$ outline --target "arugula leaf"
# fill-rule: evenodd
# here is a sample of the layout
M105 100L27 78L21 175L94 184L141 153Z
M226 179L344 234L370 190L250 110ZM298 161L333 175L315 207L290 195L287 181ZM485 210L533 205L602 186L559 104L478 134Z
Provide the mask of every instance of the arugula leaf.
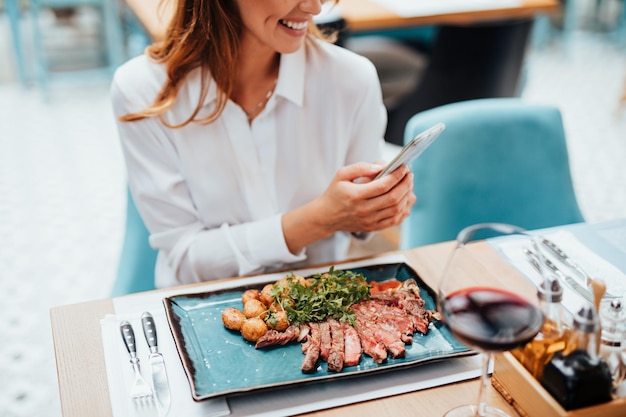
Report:
M349 307L370 297L370 288L364 276L350 271L336 270L331 266L328 272L316 274L304 283L293 274L288 275L282 284L275 284L271 293L274 298L287 313L288 321L296 326L301 323L325 321L329 317L355 324L355 315Z

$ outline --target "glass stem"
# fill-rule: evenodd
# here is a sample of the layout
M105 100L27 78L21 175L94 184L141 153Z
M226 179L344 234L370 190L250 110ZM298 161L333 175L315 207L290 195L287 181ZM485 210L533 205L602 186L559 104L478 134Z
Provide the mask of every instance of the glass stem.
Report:
M482 358L483 362L482 365L482 369L481 382L479 392L476 412L476 416L487 416L486 412L487 404L486 400L488 388L490 382L488 370L492 355L492 352L482 352Z

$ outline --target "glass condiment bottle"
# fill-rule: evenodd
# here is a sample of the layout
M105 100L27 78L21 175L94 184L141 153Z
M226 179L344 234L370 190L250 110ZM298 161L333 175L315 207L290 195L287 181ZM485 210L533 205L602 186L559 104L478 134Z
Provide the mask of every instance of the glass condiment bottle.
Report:
M555 353L550 361L545 365L541 382L545 389L567 410L575 409L610 401L612 397L612 379L607 363L598 355L600 322L594 306L585 306L574 316L572 334L564 351Z
M560 283L557 279L552 279L541 283L538 293L539 304L545 316L545 321L543 327L534 339L521 348L512 351L513 356L539 381L542 375L544 367L550 360L555 353L564 350L567 344L567 335L565 334L562 322L562 308L561 303L563 292ZM548 287L546 290L546 282Z
M600 310L600 317L602 328L601 334L600 355L607 363L612 377L614 387L618 386L624 378L626 369L622 360L622 353L624 349L625 336L626 332L626 312L623 308L622 301L618 299L614 299L609 303L605 303Z

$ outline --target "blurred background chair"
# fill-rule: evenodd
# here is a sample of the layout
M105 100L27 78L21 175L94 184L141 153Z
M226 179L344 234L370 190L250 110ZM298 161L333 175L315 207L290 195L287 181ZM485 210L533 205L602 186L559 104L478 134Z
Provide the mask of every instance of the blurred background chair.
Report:
M534 20L533 35L533 46L539 49L543 48L552 40L559 37L563 49L566 54L571 50L572 37L578 25L578 17L579 11L577 5L577 0L560 0L560 9L559 13L551 15L541 14L537 15Z
M413 163L414 189L418 199L410 215L401 226L400 247L404 249L454 239L461 229L474 223L489 222L511 223L530 230L584 221L573 188L563 124L559 109L552 106L529 104L517 98L496 98L471 100L442 106L416 114L406 123L405 142L416 134L439 122L446 123L446 131Z
M385 139L391 143L402 144L407 121L416 113L451 103L469 100L493 97L519 97L522 88L527 46L532 25L531 18L512 21L498 21L475 25L439 25L431 39L430 51L425 69L420 76L420 80L415 87L396 108L388 109L388 123Z
M345 47L368 58L376 66L381 85L384 103L389 113L399 107L416 88L421 81L429 60L428 54L413 47L402 39L388 34L373 34L365 36L351 36L345 42Z
M129 190L127 193L127 206L125 232L122 250L118 266L117 276L112 289L111 296L118 296L138 292L151 290L155 289L154 276L156 259L158 251L152 248L149 244L149 233L143 222L137 210Z
M433 46L437 36L438 28L434 26L416 26L418 27L399 28L391 30L380 30L354 34L348 33L346 37L345 47L371 60L377 69L380 80L384 103L389 113L393 112L406 102L421 82L428 67Z
M18 75L22 85L27 86L34 80L43 91L47 94L50 78L60 76L67 76L73 81L81 77L91 76L93 73L111 75L115 69L127 59L123 22L123 18L120 0L30 0L26 2L15 0L7 0L6 5ZM32 36L24 36L27 28ZM28 39L33 42L24 42Z
M611 38L621 47L626 46L626 0L560 0L560 7L558 13L546 14L540 14L535 17L532 40L534 49L542 49L550 44L557 43L567 56L571 51L573 38L578 30L586 30L606 34Z
M91 23L98 27L97 36L97 42L93 43L93 48L101 61L101 66L95 66L102 69L111 74L125 59L124 38L122 28L119 0L30 0L30 9L33 22L33 42L35 61L35 72L38 83L45 91L48 87L48 82L53 69L53 57L45 43L46 36L45 29L42 19L42 10L57 12L56 17L59 18L58 11L65 11L69 13L76 12L80 8L90 8L97 11L99 18ZM59 57L60 67L68 58ZM68 55L72 48L65 51Z

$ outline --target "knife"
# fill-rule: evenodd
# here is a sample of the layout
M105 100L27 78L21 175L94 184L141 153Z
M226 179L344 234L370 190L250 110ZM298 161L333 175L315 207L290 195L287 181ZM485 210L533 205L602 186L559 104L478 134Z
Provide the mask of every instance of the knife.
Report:
M584 280L585 287L590 288L593 278L578 264L574 261L561 249L553 242L546 238L542 238L542 244L565 265L574 270L577 274L581 276ZM612 294L608 291L606 291L603 298L611 299L614 298L618 298L618 296ZM587 290L590 292L592 291L589 289Z
M156 328L152 315L148 312L144 312L141 317L142 326L147 343L150 349L149 362L151 367L152 381L157 400L163 412L162 416L166 416L170 408L171 402L171 398L168 380L163 357L160 352L159 354Z
M553 263L548 259L544 257L544 263L560 280L564 282L573 289L580 295L588 301L593 303L594 299L593 294L587 289L574 279L566 274L562 271ZM525 252L530 263L537 271L541 273L538 263L539 262L535 253L528 249L525 249Z
M542 244L554 255L564 264L571 268L575 271L585 279L585 284L588 285L590 284L590 278L588 274L575 262L562 250L553 242L546 238L542 238Z

